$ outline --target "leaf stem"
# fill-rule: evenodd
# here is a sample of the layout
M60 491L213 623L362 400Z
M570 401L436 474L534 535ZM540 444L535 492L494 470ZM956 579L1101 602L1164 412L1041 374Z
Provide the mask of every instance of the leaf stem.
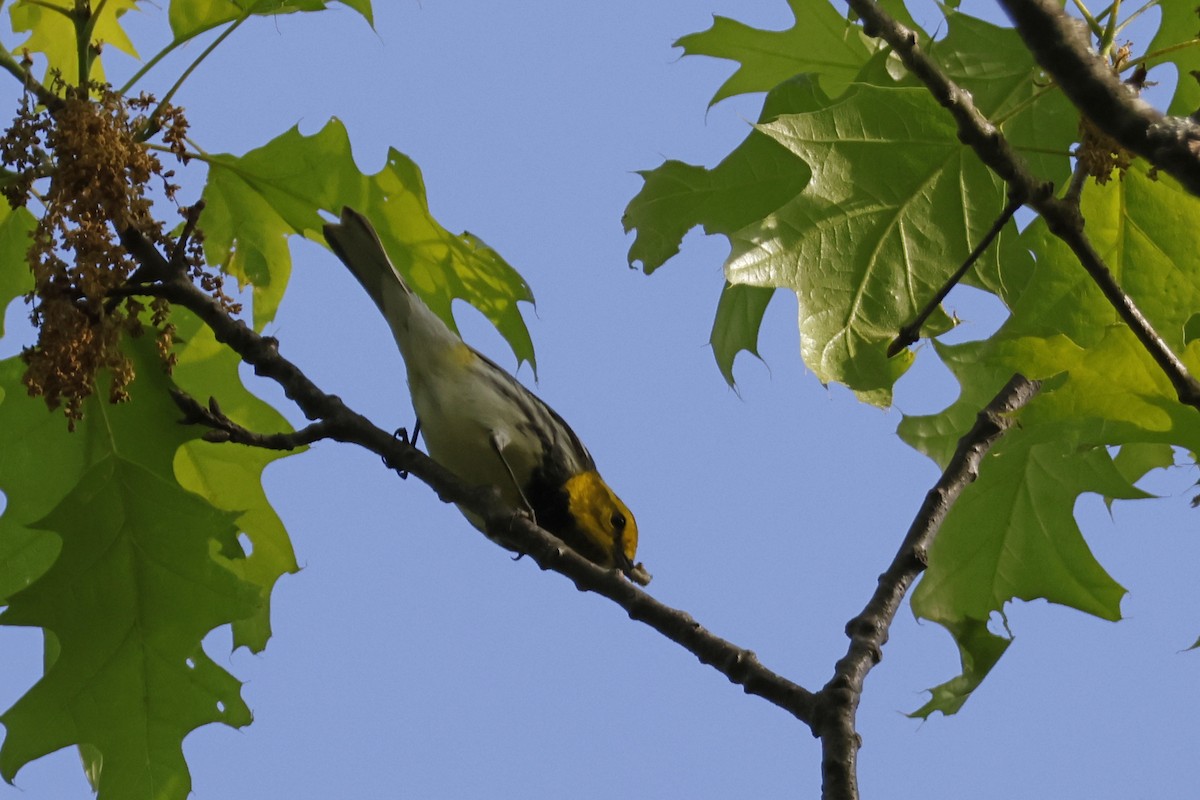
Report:
M85 97L88 93L93 55L91 39L96 23L108 0L100 0L95 11L91 10L89 0L75 0L74 8L69 15L75 31L78 79L77 87Z
M1042 87L1031 96L1023 100L1003 115L996 118L993 122L997 127L1002 127L1007 121L1021 112L1026 108L1039 100L1046 94L1058 88L1054 82L1052 82Z
M1113 0L1109 17L1102 36L1100 40L1100 55L1107 58L1111 55L1112 48L1114 43L1121 0Z
M1098 37L1102 34L1102 30L1097 18L1093 16L1082 0L1073 0L1074 4L1093 33ZM1112 10L1110 5L1109 10Z
M181 74L174 84L162 98L154 111L149 118L153 124L161 111L171 100L194 70L249 17L244 15L235 20L219 35L213 40Z
M1149 52L1139 57L1131 59L1125 65L1132 67L1166 55L1179 50L1183 50L1192 47L1200 46L1200 37L1197 37Z
M1132 14L1117 26L1113 35L1119 35L1126 27L1151 8L1159 4L1161 0L1147 0L1147 2L1139 8Z
M118 91L119 94L126 95L140 79L163 59L181 45L191 39L176 39L164 47L150 59L143 64L126 83Z
M191 160L196 160L206 164L210 164L214 161L210 155L201 150L190 150L185 153L186 159ZM147 142L144 146L150 150L174 156L176 152L168 147L157 143Z
M1081 161L1077 160L1068 185L1063 195L1063 199L1067 202L1077 207L1079 206L1081 196L1088 174L1086 169Z

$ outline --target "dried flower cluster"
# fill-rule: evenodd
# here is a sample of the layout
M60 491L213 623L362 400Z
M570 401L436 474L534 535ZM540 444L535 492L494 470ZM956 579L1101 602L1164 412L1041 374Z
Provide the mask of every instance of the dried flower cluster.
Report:
M31 395L42 395L51 408L64 407L70 428L81 417L83 401L92 394L98 370L109 369L111 376L110 401L125 401L134 369L120 346L123 335L141 335L146 307L132 296L122 300L119 292L131 279L142 280L147 276L133 274L139 266L120 245L120 232L134 229L163 252L172 253L171 242L151 213L150 182L158 178L168 199L173 199L178 187L170 183L173 174L144 143L155 132L182 161L187 122L179 109L168 106L156 108L153 97L124 98L105 85L93 84L88 92L66 89L64 102L52 112L37 106L31 95L25 95L14 123L0 138L0 162L15 172L2 189L12 207L24 206L31 197L38 197L46 210L34 230L27 256L36 286L27 299L33 306L30 317L39 330L38 344L22 353L28 367L24 380ZM174 258L181 272L187 273L232 310L235 306L223 293L221 278L205 272L198 235ZM172 366L174 328L168 321L169 305L157 298L149 303L148 323L155 327L159 352L168 370ZM50 181L43 196L37 190L46 177Z
M1081 117L1079 125L1080 142L1076 153L1079 163L1087 175L1095 178L1097 183L1106 185L1115 170L1122 179L1131 165L1135 157L1131 151L1125 149L1113 138L1101 130L1086 117Z

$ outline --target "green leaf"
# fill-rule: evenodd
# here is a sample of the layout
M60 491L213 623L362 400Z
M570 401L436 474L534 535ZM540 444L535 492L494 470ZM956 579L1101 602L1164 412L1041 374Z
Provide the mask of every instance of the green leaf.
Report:
M75 0L17 0L10 8L10 18L14 32L31 32L25 41L10 49L15 52L26 50L43 54L48 58L47 75L56 68L69 83L77 83L79 64L75 26L69 14L75 5ZM137 0L108 0L100 10L91 37L92 43L99 42L105 47L113 47L135 58L139 56L119 22L119 18L136 7ZM104 80L100 59L94 59L91 71L91 79Z
M746 139L712 170L671 160L652 170L639 172L646 183L626 208L623 221L626 232L636 229L637 235L628 255L630 266L639 261L648 275L677 253L685 233L700 224L708 234L730 234L772 212L801 192L812 175L807 165L765 134L751 128ZM781 114L802 112L824 107L830 101L811 76L798 76L773 89L766 98L760 122L771 122Z
M171 0L169 11L169 20L176 44L220 25L254 15L265 16L326 10L329 5L329 0ZM338 0L341 4L358 12L372 25L373 19L370 0Z
M758 357L757 345L759 329L768 304L775 294L775 290L743 285L733 285L726 283L721 295L710 339L718 365L729 386L734 386L733 368L734 360L739 352L746 351Z
M1113 464L1124 480L1133 485L1154 470L1175 466L1174 449L1170 444L1147 442L1133 442L1121 446L1113 458ZM1105 496L1104 501L1110 512L1115 498Z
M1103 448L1078 449L1054 434L1044 437L1020 429L1010 433L985 460L978 482L966 490L948 515L929 554L929 567L910 600L915 615L941 624L954 635L962 655L963 674L934 690L932 700L913 714L926 717L935 710L954 714L984 678L1008 643L986 632L986 621L1012 599L1032 600L1042 598L1114 621L1120 618L1120 601L1126 591L1106 573L1093 556L1075 522L1072 508L1079 494L1090 491L1109 497L1145 497L1120 474Z
M890 387L911 362L911 353L889 360L885 348L902 325L912 319L988 229L1004 205L1002 183L957 140L953 122L927 92L918 89L857 86L826 108L808 113L784 115L760 128L801 157L814 172L806 191L782 208L736 233L725 276L732 283L789 288L798 294L803 359L822 382L839 381L882 405L890 401ZM928 325L931 332L947 329L949 322L943 314ZM996 257L992 249L982 257L983 269Z
M253 615L233 621L234 647L246 646L256 653L264 649L271 634L269 596L278 577L299 570L291 544L282 523L268 501L262 485L262 473L268 465L281 458L302 452L305 447L288 453L191 439L181 446L174 459L174 473L182 487L206 499L216 508L235 513L237 529L249 538L253 552L229 565L240 577L261 588L263 599ZM178 350L179 360L172 374L177 384L197 398L217 397L223 413L250 430L272 432L292 430L290 425L278 412L248 391L242 384L238 370L240 360L234 352L216 341L211 331L189 312L176 308L172 318L184 343Z
M1031 600L1042 598L1111 620L1120 619L1119 602L1126 591L1111 579L1091 554L1073 517L1075 498L1087 491L1107 497L1134 498L1146 497L1118 472L1104 447L1079 448L1069 440L1020 431L1011 434L986 458L977 483L965 491L946 519L929 554L930 566L913 595L913 609L919 616L936 621L985 620L1011 599Z
M0 490L5 494L6 506L0 517L0 606L13 593L26 587L46 571L58 556L61 546L56 536L29 527L30 523L46 515L78 479L83 467L80 461L81 450L61 435L64 423L61 417L47 413L44 403L29 398L21 379L26 367L18 357L0 361L0 453ZM43 469L29 469L30 464L43 465Z
M702 55L738 61L741 66L718 90L710 102L710 107L725 98L739 94L767 91L789 78L803 72L820 73L827 89L836 96L848 86L871 53L871 48L857 25L852 24L826 0L788 0L796 21L791 28L781 31L763 31L725 17L714 16L712 27L705 31L683 36L674 45L683 48L685 55Z
M794 198L808 182L812 174L807 165L765 134L752 128L746 139L713 170L669 160L654 170L640 172L646 184L626 209L623 222L627 232L636 229L637 235L628 255L631 265L638 260L649 274L678 252L685 233L700 224L708 235L722 234L728 237ZM726 284L721 296L710 339L718 366L729 385L734 385L732 369L736 355L744 349L757 355L758 328L773 290ZM767 95L760 121L768 122L783 114L824 107L830 101L811 76L801 75L780 84Z
M296 128L244 156L218 155L206 157L210 168L202 223L209 262L221 264L242 282L254 285L254 326L260 329L274 315L291 270L286 238L296 233L321 242L322 211L336 215L343 205L350 205L372 220L397 267L435 312L453 326L451 302L461 297L477 307L500 331L520 361L534 362L532 344L517 303L533 297L522 278L496 253L471 234L454 235L438 224L428 209L423 179L417 165L398 151L390 150L387 165L376 175L363 175L354 164L346 131L335 119L314 136L302 136Z
M1114 465L1126 481L1133 484L1155 469L1164 469L1175 465L1174 451L1170 444L1135 442L1121 446L1113 461Z
M693 225L732 237L735 253L726 267L729 282L797 289L802 309L802 345L806 361L822 381L843 381L868 403L890 404L892 384L911 362L911 354L888 360L884 351L900 326L910 320L992 222L1002 203L1000 182L959 144L952 121L908 75L898 86L882 52L856 55L853 78L878 85L854 87L836 104L817 88L815 75L800 75L774 85L800 68L821 70L820 80L846 81L850 61L830 69L823 63L797 61L809 44L808 21L831 11L825 2L791 3L796 19L806 21L785 32L764 32L718 17L711 30L679 40L688 53L740 59L744 63L712 102L735 93L772 87L758 127L818 169L821 184L796 197L810 177L808 171L785 159L752 134L713 171L671 160L643 175L646 183L625 211L625 230L638 230L628 256L649 274L677 252L684 235ZM1065 180L1078 117L1059 90L1045 87L1040 71L1015 32L947 9L948 35L927 46L952 78L971 93L978 108L998 125L1043 176L1056 181ZM964 279L969 284L993 289L1001 279L1021 283L1028 269L1001 273L999 250L1013 248L1011 227ZM737 351L754 347L757 331L719 331L732 318L720 314L714 324L714 342L743 342L718 357L726 376ZM938 310L922 332L929 337L948 330L954 323ZM801 122L810 129L786 130L791 122ZM815 260L831 261L827 273ZM1021 252L1009 259L1030 263ZM847 22L835 15L841 32Z
M138 371L129 402L115 407L92 397L75 434L68 433L60 415L48 413L41 400L16 392L22 368L17 358L0 363L5 394L0 419L8 468L0 467L0 488L8 497L3 535L18 527L62 543L56 561L24 588L11 594L0 624L44 627L48 632L47 674L0 719L8 731L0 751L0 775L10 782L24 763L71 744L87 744L88 771L98 776L100 798L186 798L191 786L181 748L183 736L200 725L216 721L239 727L251 721L236 680L205 656L200 641L214 628L255 614L261 600L261 588L240 579L221 547L237 533L233 514L219 510L177 485L172 466L177 449L198 431L177 424L178 412L167 395L168 383L150 341L140 339L127 348ZM37 479L21 476L17 465Z
M63 553L41 580L13 596L0 622L10 625L40 625L52 631L62 650L44 678L0 718L8 731L0 755L0 773L10 782L24 763L71 744L88 743L100 753L99 798L187 798L191 785L182 751L183 736L202 724L219 721L237 727L249 724L252 715L240 697L240 684L205 655L199 642L212 628L252 612L259 590L242 582L215 555L214 530L231 527L231 518L134 463L112 455L91 468L58 508L38 524L62 536Z
M1196 76L1200 68L1200 45L1196 44L1200 36L1200 15L1194 0L1161 0L1156 4L1161 10L1161 19L1158 31L1146 48L1147 54L1175 47L1185 42L1192 43L1148 61L1147 66L1150 70L1149 80L1156 80L1158 75L1152 68L1165 63L1175 64L1177 81L1175 92L1167 110L1171 115L1186 116L1200 110L1200 81Z
M1107 499L1149 496L1131 484L1152 467L1170 463L1172 446L1195 452L1200 448L1200 422L1194 410L1180 405L1168 380L1065 247L1039 219L1022 234L1021 241L1036 258L1026 280L1000 281L997 289L1011 308L1011 317L990 340L936 348L963 388L961 398L939 415L905 418L898 431L906 441L944 464L975 413L1014 371L1051 382L1022 414L1020 428L1009 433L948 518L930 555L930 570L913 595L913 611L957 631L969 620L982 621L1010 599L1047 598L1111 620L1119 616L1120 587L1094 561L1073 521L1077 495L1092 491ZM1167 179L1153 180L1138 166L1121 181L1085 187L1080 208L1096 248L1151 321L1194 370L1200 362L1200 344L1184 346L1184 325L1200 302L1200 274L1193 255L1200 247L1200 203ZM1106 448L1123 447L1115 462ZM983 676L964 674L973 687Z
M54 537L43 532L31 530L14 522L8 513L0 519L0 562L3 566L0 570L0 605L5 604L9 595L26 587L45 572L51 566L61 550L61 543Z
M90 427L85 420L77 436L68 437L62 415L48 413L42 400L29 397L21 379L26 367L18 356L0 361L0 453L0 490L5 494L6 506L0 520L0 592L5 597L30 584L52 564L60 549L58 537L30 527L32 523L48 514L72 488L90 464L87 458ZM35 463L40 469L30 469Z
M1180 352L1187 346L1185 328L1200 304L1200 270L1196 267L1194 254L1200 250L1200 201L1167 177L1152 178L1142 164L1135 164L1120 181L1112 181L1104 187L1089 182L1080 203L1089 237L1118 282L1130 294L1170 346ZM1116 311L1075 260L1069 249L1039 222L1028 228L1021 240L1036 257L1038 267L1028 288L1017 298L1009 331L1046 336L1061 331L1085 346L1107 335L1105 325L1120 322Z
M1061 92L1048 82L1015 30L997 26L974 17L946 9L948 32L944 39L929 44L930 53L942 66L948 77L970 93L977 108L1002 131L1013 147L1019 151L1039 178L1061 185L1070 175L1070 148L1078 137L1079 114Z
M33 278L26 257L30 242L29 237L36 223L31 213L23 208L12 210L7 203L0 203L0 336L4 336L4 323L5 311L12 300L25 294L33 288Z
M1189 344L1200 339L1200 313L1196 313L1189 317L1184 323L1183 340L1185 344Z
M912 717L927 718L937 710L948 716L958 711L998 661L1011 643L1011 639L997 636L988 630L986 621L963 619L944 623L954 637L959 648L962 673L949 681L931 689L931 699L919 709L911 713Z

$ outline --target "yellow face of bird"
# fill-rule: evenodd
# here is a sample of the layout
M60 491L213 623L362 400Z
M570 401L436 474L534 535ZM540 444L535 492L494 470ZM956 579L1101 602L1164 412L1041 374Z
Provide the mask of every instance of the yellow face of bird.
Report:
M571 477L564 486L567 493L569 513L582 533L601 552L607 554L606 566L615 566L627 572L633 567L638 543L638 535L636 523L630 511L593 469Z

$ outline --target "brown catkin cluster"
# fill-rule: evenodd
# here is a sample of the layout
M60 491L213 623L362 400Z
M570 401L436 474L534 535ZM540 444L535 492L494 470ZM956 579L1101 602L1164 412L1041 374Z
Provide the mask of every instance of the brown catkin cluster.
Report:
M1134 160L1134 154L1120 145L1117 141L1102 131L1086 117L1081 117L1079 125L1080 142L1076 154L1079 162L1087 175L1092 177L1100 184L1106 184L1115 170L1122 179Z
M123 335L141 335L145 306L132 297L120 301L114 292L126 284L138 265L121 246L118 232L133 229L166 253L172 253L171 242L152 215L148 190L153 179L158 178L168 199L173 199L178 187L169 182L173 176L144 142L156 133L182 161L187 122L179 109L164 104L148 116L156 101L151 97L125 98L103 85L93 84L88 92L67 89L63 102L52 111L38 105L26 94L15 121L0 139L0 161L18 175L3 188L11 206L23 206L47 177L48 187L40 199L45 211L34 230L27 256L36 286L27 299L33 306L30 317L39 330L38 342L22 354L27 366L24 382L31 395L41 395L51 408L63 407L70 427L81 417L83 401L92 394L98 370L110 370L109 401L125 401L134 368L119 346ZM204 271L199 236L194 236L179 256L181 268L232 311L236 306L224 294L221 279ZM169 307L165 300L151 300L147 317L156 330L157 348L168 370L173 364L174 327L168 322Z
M1115 170L1118 175L1121 180L1136 156L1123 147L1113 138L1101 130L1085 116L1081 116L1079 124L1080 141L1076 154L1079 163L1087 175L1092 177L1100 184L1106 184ZM1128 62L1131 52L1130 46L1126 44L1116 49L1111 58L1112 68L1118 75ZM1134 89L1140 91L1140 85L1131 83Z

